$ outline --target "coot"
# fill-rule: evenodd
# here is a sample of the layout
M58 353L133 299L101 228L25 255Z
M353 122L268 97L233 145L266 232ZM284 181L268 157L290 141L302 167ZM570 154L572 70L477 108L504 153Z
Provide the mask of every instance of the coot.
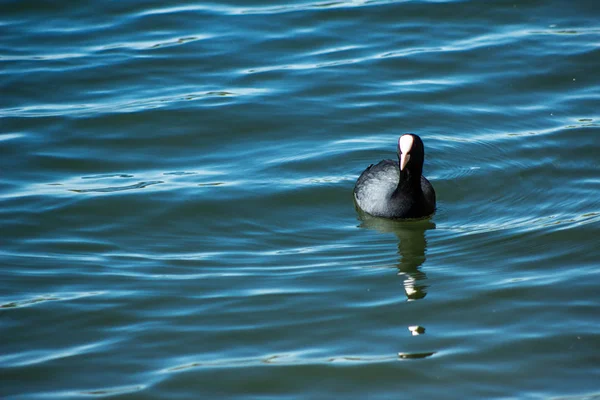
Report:
M424 146L420 136L413 134L405 134L398 139L398 152L399 162L391 160L384 160L375 165L370 165L359 177L354 189L355 202L361 210L373 216L386 218L405 219L423 218L431 215L435 212L436 204L436 196L432 185L422 174L424 159Z

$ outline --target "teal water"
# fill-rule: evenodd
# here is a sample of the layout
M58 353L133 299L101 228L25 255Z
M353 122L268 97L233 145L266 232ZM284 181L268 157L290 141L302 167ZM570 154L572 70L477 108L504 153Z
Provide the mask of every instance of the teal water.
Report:
M0 2L0 399L94 398L151 399L230 399L555 398L600 399L600 73L600 3L593 1L323 1L198 3L182 1L48 3L34 0ZM439 209L431 220L404 223L361 217L354 209L352 191L357 176L370 164L395 155L397 137L406 131L420 134L426 146L425 173L436 189Z

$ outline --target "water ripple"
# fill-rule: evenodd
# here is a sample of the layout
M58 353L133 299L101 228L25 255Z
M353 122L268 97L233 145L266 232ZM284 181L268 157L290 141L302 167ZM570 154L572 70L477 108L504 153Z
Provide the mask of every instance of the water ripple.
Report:
M50 301L66 301L78 299L87 297L92 296L102 295L106 292L85 292L77 293L61 292L59 293L42 295L27 299L24 299L16 301L11 301L6 303L0 304L0 310L5 309L9 309L33 306L38 304L43 303Z
M95 2L69 3L33 1L8 3L2 13L0 132L0 287L2 396L8 398L121 397L218 398L376 398L505 398L594 396L597 390L598 241L600 218L598 163L599 37L596 5L586 1L565 7L558 2L448 1L291 1L274 4L261 0L220 3L109 2L100 9ZM361 170L382 159L395 159L398 136L408 131L422 135L426 148L425 173L436 189L439 209L430 220L403 222L377 219L355 212L351 190Z

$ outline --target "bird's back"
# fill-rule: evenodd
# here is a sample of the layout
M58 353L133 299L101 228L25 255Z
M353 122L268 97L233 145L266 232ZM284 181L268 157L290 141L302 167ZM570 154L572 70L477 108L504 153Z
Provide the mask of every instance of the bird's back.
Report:
M369 166L359 177L355 186L354 191L355 200L360 209L374 216L385 216L392 212L389 201L398 184L399 176L399 168L398 163L392 160L383 160L377 164Z

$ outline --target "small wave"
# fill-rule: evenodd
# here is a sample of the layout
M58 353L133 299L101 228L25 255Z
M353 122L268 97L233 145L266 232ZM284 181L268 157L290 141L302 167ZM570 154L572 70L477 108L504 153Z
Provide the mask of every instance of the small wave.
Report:
M128 174L103 174L101 175L84 176L80 178L83 179L95 179L114 178L131 178L135 176Z
M266 364L285 365L309 365L347 363L350 364L368 364L397 361L396 357L388 355L344 355L324 357L304 357L300 354L288 353L290 354L283 354L267 355L259 357L238 358L226 359L215 361L203 361L191 362L167 368L161 371L163 373L175 373L197 368L231 368L253 366L257 366ZM403 355L409 353L399 353ZM431 355L432 353L426 353Z
M93 296L101 295L106 292L85 292L63 293L65 292L58 294L52 294L42 295L36 296L32 298L27 298L23 299L0 304L0 310L5 309L11 309L27 307L34 306L43 303L51 301L66 301L78 299Z
M78 193L107 193L123 191L127 190L140 189L153 185L164 183L163 181L151 181L147 182L140 182L136 184L124 186L109 187L88 189L69 189L70 191Z
M207 106L223 105L222 101L238 97L248 97L261 96L273 92L273 89L255 88L245 88L241 87L195 92L185 92L188 88L182 88L183 93L173 95L151 96L132 101L128 98L120 99L112 98L108 101L72 104L43 104L3 109L2 111L5 117L25 117L70 116L80 116L92 114L115 113L129 113L167 107L179 102L186 101L203 100L210 103ZM209 102L214 99L214 103Z

